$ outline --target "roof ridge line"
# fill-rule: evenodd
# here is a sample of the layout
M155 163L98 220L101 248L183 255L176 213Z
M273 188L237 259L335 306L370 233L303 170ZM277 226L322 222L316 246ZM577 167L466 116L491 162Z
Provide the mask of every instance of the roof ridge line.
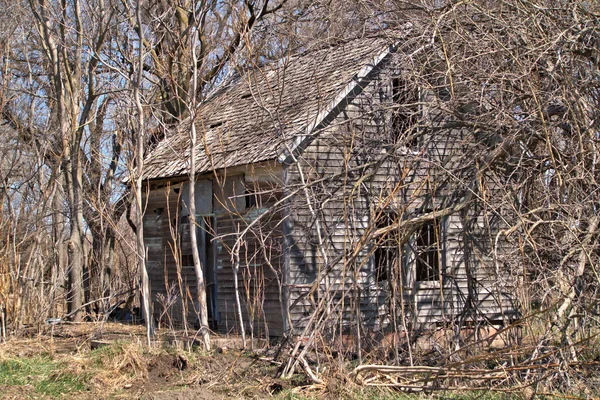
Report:
M366 63L355 75L350 81L335 97L327 106L312 119L313 122L307 125L305 133L296 137L291 146L286 146L277 158L280 163L288 164L294 161L296 155L302 152L314 139L313 132L317 130L328 121L333 119L339 112L335 113L340 104L346 100L351 95L356 96L361 93L371 80L370 76L384 61L390 55L396 51L398 43L394 43L385 47L383 51L373 58L371 62Z

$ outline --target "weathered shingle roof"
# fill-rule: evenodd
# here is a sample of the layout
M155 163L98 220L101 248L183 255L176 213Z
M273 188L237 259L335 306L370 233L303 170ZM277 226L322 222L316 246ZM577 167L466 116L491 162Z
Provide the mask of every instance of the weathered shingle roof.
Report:
M292 146L298 146L298 138L306 134L327 109L340 99L365 72L380 60L390 43L385 38L363 38L334 47L317 50L303 55L293 56L279 62L249 71L233 80L199 107L196 122L198 135L197 160L197 173L275 159ZM153 179L180 176L188 173L189 136L184 127L178 132L174 132L159 144L146 158L143 179Z

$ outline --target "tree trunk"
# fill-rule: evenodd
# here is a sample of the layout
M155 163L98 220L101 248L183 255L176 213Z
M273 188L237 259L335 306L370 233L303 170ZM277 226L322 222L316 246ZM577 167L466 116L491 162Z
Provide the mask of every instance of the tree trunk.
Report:
M69 268L69 281L67 298L68 300L68 314L73 322L80 322L82 318L82 312L81 308L83 303L82 280L83 271L82 258L82 254L77 235L71 234L68 244Z
M139 56L135 80L133 90L136 107L138 115L138 130L136 140L136 168L135 191L136 213L136 246L139 268L141 276L141 282L143 318L145 319L147 332L147 342L150 347L151 340L154 335L154 326L151 308L151 290L148 273L145 262L145 249L143 231L143 215L142 192L143 167L144 163L144 111L142 106L140 92L143 75L144 57L144 46L143 29L139 29ZM136 17L138 26L142 27L141 6L142 0L138 0L136 4Z
M196 92L198 85L197 79L198 72L196 67L197 63L195 35L192 46L193 73L192 78L192 90L190 110L192 116L191 120L190 139L190 161L189 184L189 200L190 222L190 238L196 278L198 308L200 327L200 332L205 348L210 351L210 339L208 323L208 314L206 288L203 266L199 256L198 245L196 231L197 227L195 199L195 171L196 165L195 161L196 155L196 151L197 135L195 123L197 106L196 103Z
M80 322L82 318L83 292L83 288L84 248L83 250L84 237L82 224L83 220L82 200L81 167L79 159L80 155L79 143L73 137L77 135L72 132L70 125L67 120L66 116L62 116L61 120L63 139L63 149L67 149L64 157L66 166L64 171L69 200L70 216L69 220L70 234L68 243L69 267L69 315L74 322ZM67 100L63 100L65 105Z

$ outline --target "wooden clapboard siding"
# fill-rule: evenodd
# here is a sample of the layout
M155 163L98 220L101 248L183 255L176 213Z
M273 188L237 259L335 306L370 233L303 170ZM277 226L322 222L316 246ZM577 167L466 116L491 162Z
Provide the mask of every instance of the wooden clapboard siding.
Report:
M241 238L243 243L239 250L238 290L242 311L242 319L246 330L253 328L255 334L276 336L283 335L282 303L279 298L279 288L282 283L282 256L283 242L281 230L281 213L273 209L281 196L281 168L274 163L267 166L253 167L243 171L230 171L219 187L214 186L217 241L216 270L218 290L217 299L217 311L219 315L219 332L239 332L240 328L235 293L234 276L235 270L234 245L241 232L247 231ZM245 196L247 192L255 196L255 205L247 209ZM260 222L247 229L260 215Z
M195 277L193 266L182 266L175 258L177 235L179 235L179 224L181 179L177 181L161 181L153 182L148 189L145 200L144 229L144 237L147 250L147 265L151 287L153 313L154 319L159 320L168 302L167 298L169 294L178 297L169 312L174 318L168 322L165 318L164 323L181 324L184 305L188 308L189 300L186 293L182 294L177 283L181 276L181 281L190 288L191 295L196 296ZM178 274L178 265L180 265Z
M258 215L273 206L281 197L281 168L273 163L264 163L232 170L219 175L207 174L199 176L199 180L213 179L213 220L212 233L216 238L213 242L215 254L215 279L217 287L214 318L218 320L217 329L222 332L239 331L238 316L235 299L233 272L231 252L235 238L230 234L235 234L246 228ZM197 294L196 279L191 254L189 220L180 217L182 210L180 194L185 184L180 180L152 181L145 200L147 212L144 216L145 240L148 251L148 261L155 319L159 319L164 310L160 298L166 296L170 287L179 298L170 310L169 322L177 326L182 323L184 305L188 311L187 324L195 325L197 318L194 305ZM252 323L256 334L283 335L282 303L279 299L279 282L282 282L281 265L283 242L281 230L281 213L274 212L262 218L262 222L248 232L240 252L239 289L244 325L247 330ZM247 188L256 194L256 206L246 209L245 193ZM176 241L180 261L176 262L173 252ZM262 243L267 244L266 252L263 251ZM178 274L183 287L180 292ZM172 239L172 232L178 236ZM168 322L163 314L163 322ZM210 284L210 277L205 278Z
M278 274L281 281L281 233L277 231L277 227L265 220L261 228L269 234L264 243L268 248L268 260L263 256L262 239L262 234L252 230L244 236L244 244L239 251L239 270L237 275L239 283L239 292L245 328L249 328L251 322L258 334L265 331L261 328L267 324L271 335L279 335L283 334L281 304L279 297ZM219 329L223 331L239 330L234 285L234 264L232 260L232 251L236 238L229 236L218 240L217 263L217 280L218 284L217 307L221 323L225 320L226 324L220 323ZM217 217L217 229L219 236L241 232L251 221L244 218L244 213L240 216L224 213ZM250 318L251 308L255 306L254 318ZM280 215L274 214L273 217L280 218Z
M290 312L296 331L301 330L326 289L333 298L347 297L358 303L359 313L343 311L343 324L349 326L361 319L372 321L374 325L389 316L385 285L377 282L369 256L369 243L345 271L340 270L348 258L344 256L329 274L327 283L313 284L324 267L324 258L332 260L350 250L365 233L377 207L384 203L409 216L423 209L441 207L452 184L456 185L461 176L448 176L447 171L459 171L472 145L469 132L457 128L438 137L425 137L427 145L423 152L386 155L386 137L389 133L390 79L395 72L392 64L387 68L383 68L361 95L355 98L325 130L303 151L297 163L287 167L289 190L294 190L305 182L317 182L309 186L308 193L298 193L291 202L289 218L288 258L289 266L288 276ZM488 222L494 211L475 207L468 212L469 226L464 226L463 216L455 214L441 220L444 242L440 254L442 262L442 281L434 288L415 282L406 284L404 299L409 313L417 323L441 322L460 317L477 318L468 309L473 306L489 319L500 319L517 315L511 283L494 266L492 238L500 231L500 221ZM375 160L382 160L353 175L345 172ZM362 293L359 300L348 293L355 287L361 287ZM317 219L320 225L323 243L318 244ZM435 111L422 110L430 118L436 118ZM431 100L431 93L423 92L423 100ZM308 200L314 208L314 212L309 211Z
M280 335L291 329L300 334L318 304L326 296L338 305L335 324L347 330L357 326L382 328L391 323L390 296L390 281L378 280L374 262L375 240L364 240L381 213L393 210L399 218L409 218L456 203L456 188L464 187L466 194L474 182L479 193L470 207L436 220L441 229L442 245L439 252L441 267L440 279L434 282L417 282L411 238L397 254L403 254L401 298L405 306L404 314L410 324L442 323L486 318L495 320L515 317L514 277L504 270L502 259L505 243L494 241L504 227L501 209L495 209L493 199L501 194L503 183L491 171L473 180L476 167L469 156L478 145L472 132L464 128L435 130L443 125L456 122L441 117L435 106L441 101L425 86L419 96L421 120L414 130L420 144L401 143L395 146L390 142L391 109L398 106L393 104L392 79L404 72L396 54L387 58L369 76L366 88L330 110L331 118L314 133L314 140L305 142L283 165L270 161L253 163L250 154L223 151L220 157L227 168L197 177L212 180L212 220L216 284L215 317L220 332L240 331L234 284L236 242L240 239L238 280L243 322L246 329L253 328L256 334ZM196 293L193 267L177 263L171 248L177 241L184 264L190 261L189 225L174 216L180 205L176 196L166 197L165 181L152 181L144 220L153 293L162 295L181 277L193 299ZM268 143L270 160L282 154L275 149L281 139L290 137L268 129L278 137ZM255 150L263 145L248 134L242 140ZM179 239L172 239L170 227L174 222ZM173 310L182 310L187 304L180 299ZM165 212L153 212L162 209L172 210L167 218ZM155 316L161 314L155 299ZM304 125L295 132L307 133ZM248 160L245 164L228 158ZM245 207L250 198L252 207Z
M376 99L372 92L367 91L355 99L333 123L331 128L325 130L303 152L297 164L287 166L288 190L293 190L306 182L310 185L292 198L288 219L289 233L287 238L289 267L288 272L290 316L296 333L301 332L321 298L327 294L341 311L341 325L346 327L377 319L379 305L368 287L372 284L373 276L372 265L368 259L369 248L364 248L355 260L346 256L352 252L370 224L372 205L378 203L371 183L375 180L386 181L386 177L398 175L393 167L385 176L379 175L379 171L374 171L374 176L363 183L358 181L369 171L359 170L347 173L374 158L369 152L376 148L372 142L386 123L380 117L378 121L368 109L372 108ZM341 255L345 254L320 282L315 282L324 272L326 258L330 263ZM317 220L322 234L322 243L318 243ZM367 152L355 151L355 145Z

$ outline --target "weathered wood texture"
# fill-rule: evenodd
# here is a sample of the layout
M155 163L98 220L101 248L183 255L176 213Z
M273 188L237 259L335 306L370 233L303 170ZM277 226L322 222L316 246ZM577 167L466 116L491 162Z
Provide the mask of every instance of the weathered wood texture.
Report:
M210 103L217 106L228 99L227 109L236 115L235 120L257 119L256 133L247 125L218 121L208 129L226 132L227 140L218 135L206 135L212 146L224 146L219 154L222 169L200 175L198 179L212 182L210 211L202 215L203 256L208 270L212 321L220 332L240 331L233 280L236 268L245 329L259 335L280 335L292 328L297 334L307 323L318 304L326 304L326 323L332 329L383 328L403 317L410 326L432 323L466 323L515 317L517 309L512 291L515 278L502 268L504 242L495 240L506 221L495 202L506 182L492 171L480 174L471 154L484 146L487 139L436 112L448 101L436 85L422 81L417 89L401 85L406 61L398 53L381 58L338 105L329 110L333 96L350 80L348 73L339 74L326 52L315 52L329 61L324 66L342 80L330 85L323 98L311 98L310 112L290 112L294 119L283 134L272 126L275 113L286 127L287 108L268 115L252 114L237 102L244 85L234 85ZM144 224L154 302L154 315L168 324L180 323L185 309L189 324L195 323L193 300L195 293L189 234L180 196L183 192L182 178L150 181ZM454 212L435 217L438 269L434 278L420 278L415 259L418 227L408 224L397 230L396 264L389 266L383 275L374 260L392 235L370 236L388 218L394 224L454 206L470 195L472 201ZM169 165L157 159L151 177L177 175L186 169L181 154L174 156L168 140L161 148L161 157L175 157ZM375 41L345 55L343 50L335 53L345 61L339 67L357 72L356 58L376 55L384 42ZM274 159L298 143L302 144L294 154L297 160L281 166ZM322 110L327 111L326 121L312 134L308 129ZM306 72L304 68L292 86L301 90ZM212 166L208 151L201 171L208 171ZM270 88L285 98L283 89ZM312 77L304 83L312 88ZM301 132L297 140L289 135Z
M392 127L391 114L399 106L393 102L392 84L394 77L402 76L402 70L394 67L393 58L379 72L362 93L340 111L338 116L298 157L298 161L287 167L289 193L297 191L291 201L288 219L288 278L290 315L296 331L304 327L320 299L325 297L332 299L331 304L340 304L331 319L340 318L339 325L348 328L359 326L383 327L390 323L390 279L378 280L374 265L375 240L365 242L364 238L375 226L382 213L393 212L400 218L409 219L423 213L446 207L457 200L450 197L462 192L461 185L467 185L474 169L464 164L473 140L472 134L463 129L445 130L443 135L437 135L432 128L448 121L435 121L436 113L428 109L435 101L430 91L422 90L417 101L430 106L419 105L420 120L400 135L396 145L390 140ZM439 280L423 281L416 280L414 254L411 259L413 238L398 247L398 254L402 254L402 288L402 297L406 314L411 323L440 323L453 321L500 320L516 316L511 277L503 275L494 252L502 251L493 241L502 223L490 205L475 196L473 204L464 210L439 219L440 239L438 255L440 266ZM494 183L489 183L487 196L495 196ZM326 260L331 268L325 278ZM417 145L408 136L417 136ZM487 185L484 177L478 185ZM455 175L463 170L465 176Z
M251 69L239 74L235 74L199 107L197 114L203 116L196 121L198 131L204 139L198 141L197 166L199 173L245 165L277 158L282 148L294 134L306 128L317 116L355 76L365 63L371 62L383 49L391 44L388 37L366 37L349 42L284 57L280 61L263 65L260 70ZM144 179L153 179L186 175L189 167L187 160L189 145L189 135L185 132L189 127L189 121L181 125L182 133L171 132L145 160Z
M144 234L147 251L148 269L151 286L154 318L160 322L162 326L176 326L182 322L183 310L191 310L195 293L195 276L192 262L182 262L180 222L182 186L181 180L177 182L163 181L153 182L147 190L146 204L146 211L144 215Z
M217 292L217 309L220 321L219 330L226 332L239 331L233 279L236 264L238 264L239 291L245 328L261 336L280 336L283 332L283 320L279 290L282 279L281 270L282 251L281 214L272 208L278 199L281 185L280 176L281 171L276 169L253 170L242 174L228 176L224 183L215 188L215 214L217 223L216 228L218 238L216 266L218 287ZM240 244L236 250L237 240Z
M239 263L238 277L243 319L245 328L260 336L277 336L283 334L282 303L280 299L282 246L281 213L272 211L281 194L281 168L273 163L243 169L233 170L225 174L199 176L199 182L211 182L210 208L205 205L199 206L198 231L200 257L205 269L210 320L213 328L221 332L239 332L239 322L234 289L234 277L235 263ZM186 311L187 323L192 327L198 322L194 303L196 293L195 278L189 237L190 227L185 198L185 182L174 183L166 180L153 182L147 196L147 211L144 218L145 236L148 253L154 310L154 317L165 326L181 327ZM234 245L239 238L241 243L237 252Z

